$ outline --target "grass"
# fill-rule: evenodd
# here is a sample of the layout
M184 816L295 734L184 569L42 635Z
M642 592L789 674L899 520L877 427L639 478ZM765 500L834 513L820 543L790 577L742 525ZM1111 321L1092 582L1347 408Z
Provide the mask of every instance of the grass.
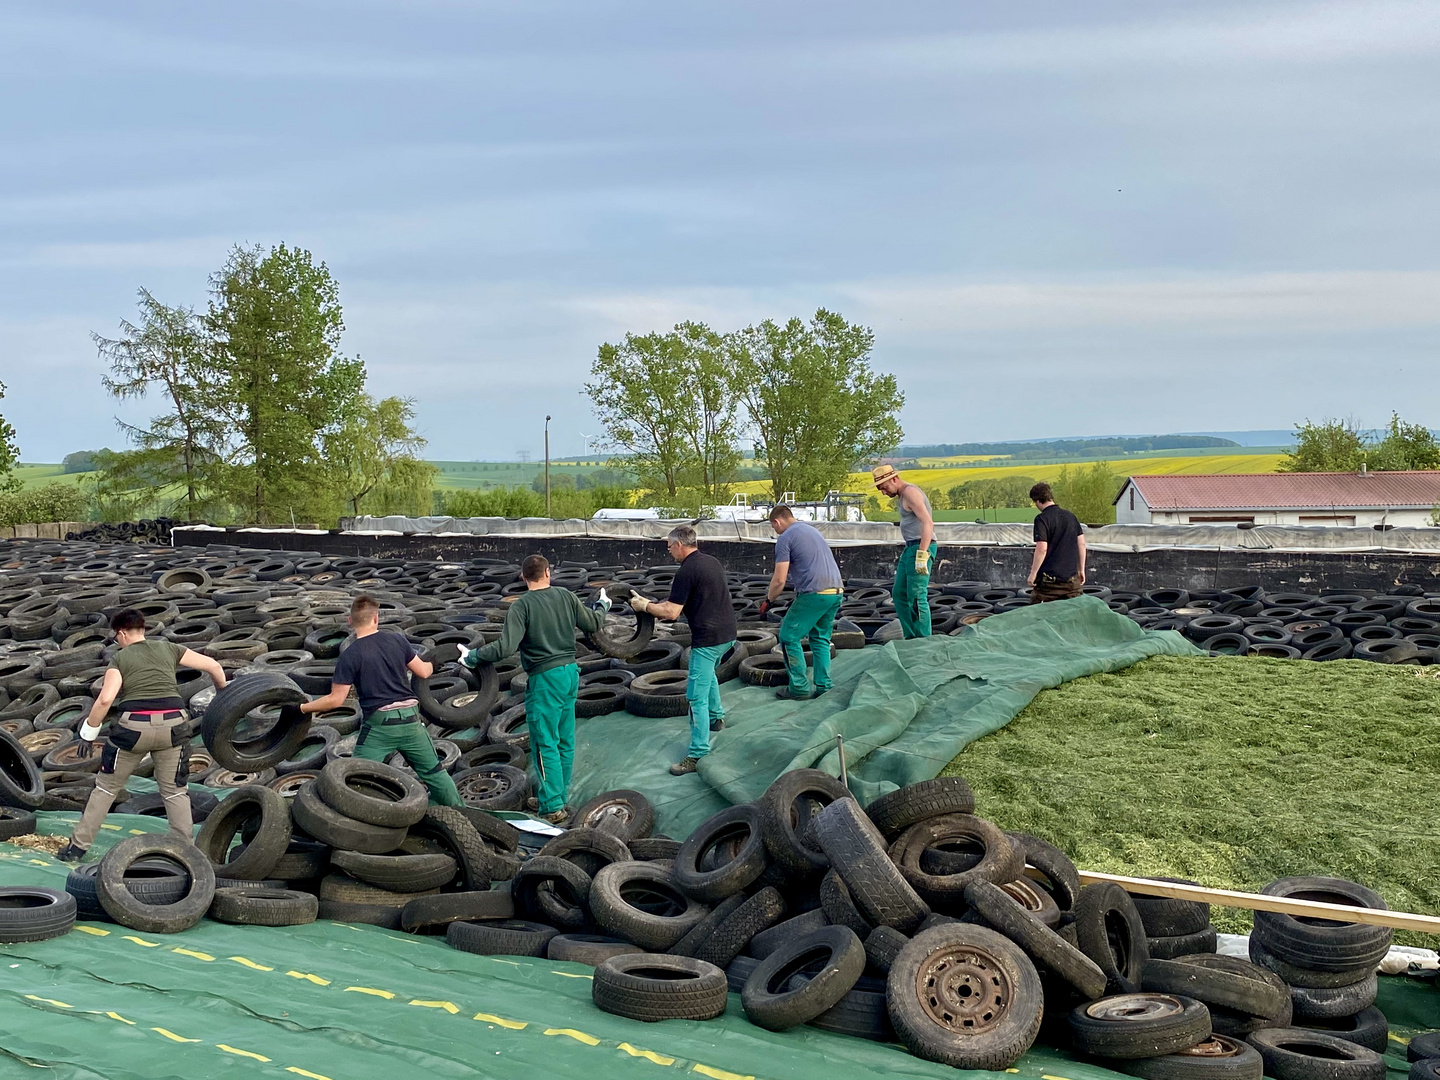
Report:
M21 481L22 487L26 489L38 487L53 483L78 483L83 479L90 478L93 473L64 473L62 464L21 464L13 469L13 474Z
M1032 507L1020 508L1003 507L999 508L990 507L984 510L975 509L953 510L936 510L933 515L936 522L953 522L972 523L982 519L989 522L1016 523L1032 523L1037 513ZM867 520L898 521L898 513L893 511L886 513L867 512Z
M1440 669L1377 665L1358 661L1314 663L1246 658L1158 657L1116 673L1090 676L1044 692L1006 728L969 746L945 771L966 778L976 791L978 812L1005 827L1044 836L1068 852L1082 868L1103 872L1184 877L1215 887L1254 891L1280 876L1315 874L1347 878L1373 887L1397 910L1440 915L1440 846L1433 841L1440 812L1440 740L1435 739L1440 702ZM1215 921L1222 931L1248 933L1249 912L1215 908ZM1435 948L1437 937L1401 933L1396 940Z

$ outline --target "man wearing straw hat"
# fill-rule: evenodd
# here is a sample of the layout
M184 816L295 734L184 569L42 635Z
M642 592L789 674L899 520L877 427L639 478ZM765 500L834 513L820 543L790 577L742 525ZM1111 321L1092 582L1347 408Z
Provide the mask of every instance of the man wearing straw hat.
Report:
M892 599L905 639L931 636L932 626L928 597L931 563L937 552L931 508L925 493L918 486L905 482L892 466L883 463L872 471L875 487L886 496L897 499L901 533L905 546L899 558L892 590Z

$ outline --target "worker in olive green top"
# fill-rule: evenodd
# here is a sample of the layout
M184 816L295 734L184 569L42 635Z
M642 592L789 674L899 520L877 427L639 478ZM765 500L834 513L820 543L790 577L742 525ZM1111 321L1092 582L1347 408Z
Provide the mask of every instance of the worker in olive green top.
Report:
M103 723L113 703L120 713L110 730L92 792L70 842L56 855L63 862L77 862L84 856L118 794L147 753L153 758L155 778L172 832L188 842L192 839L193 820L188 787L188 759L185 754L193 730L176 679L177 667L195 668L208 674L218 691L228 682L219 662L171 641L146 638L145 618L138 610L127 608L116 613L109 622L119 648L104 676L101 691L78 734L91 755Z
M531 555L524 560L520 571L528 590L509 605L500 638L480 648L463 652L461 662L469 666L502 660L518 651L528 677L525 706L533 760L539 781L538 808L541 818L558 825L570 816L566 804L574 753L575 711L579 677L575 649L575 628L594 633L602 627L611 602L601 589L598 609L586 608L570 590L551 585L550 564L542 555Z
M938 550L934 538L934 522L928 498L920 487L904 481L895 469L887 464L875 468L872 473L875 487L887 496L897 500L903 548L899 558L892 590L892 599L905 639L932 636L932 622L928 598L931 564Z

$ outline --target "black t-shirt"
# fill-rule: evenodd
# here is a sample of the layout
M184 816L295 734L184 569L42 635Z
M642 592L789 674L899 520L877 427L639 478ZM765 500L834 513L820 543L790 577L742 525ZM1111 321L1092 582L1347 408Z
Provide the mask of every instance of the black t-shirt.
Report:
M1078 520L1074 514L1052 503L1043 509L1035 519L1033 537L1036 543L1044 542L1048 544L1047 554L1039 569L1039 574L1047 574L1061 580L1068 580L1079 572L1078 539L1082 531Z
M362 712L367 716L382 706L415 697L407 664L416 654L413 644L401 634L383 630L365 637L357 638L337 658L332 680L335 684L355 686Z
M737 636L737 623L722 565L714 557L696 550L683 560L673 580L668 602L680 605L691 629L693 646L702 647L719 645L734 641Z

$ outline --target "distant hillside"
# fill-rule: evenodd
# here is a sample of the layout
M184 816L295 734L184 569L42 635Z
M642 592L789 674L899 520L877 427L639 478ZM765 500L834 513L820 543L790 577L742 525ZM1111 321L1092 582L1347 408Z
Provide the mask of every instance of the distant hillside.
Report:
M1240 446L1236 441L1211 435L1159 435L1136 437L1105 437L1017 442L911 445L901 445L897 456L904 458L941 458L991 456L1002 455L1015 460L1075 457L1089 457L1173 450Z

